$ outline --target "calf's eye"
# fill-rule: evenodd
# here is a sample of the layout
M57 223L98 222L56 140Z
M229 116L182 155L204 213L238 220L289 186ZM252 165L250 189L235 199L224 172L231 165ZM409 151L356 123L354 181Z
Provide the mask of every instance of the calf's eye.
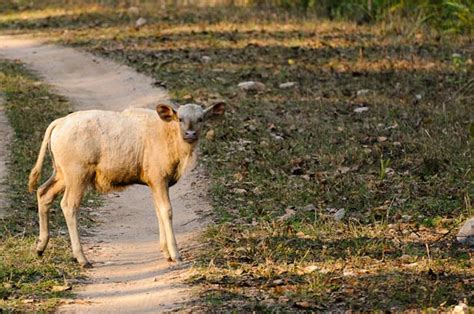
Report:
M202 116L201 118L198 119L198 122L202 122L203 120Z

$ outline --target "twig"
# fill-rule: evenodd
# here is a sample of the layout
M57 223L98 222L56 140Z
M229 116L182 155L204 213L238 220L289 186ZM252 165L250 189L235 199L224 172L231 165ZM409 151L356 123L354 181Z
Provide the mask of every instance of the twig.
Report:
M447 98L442 102L443 111L445 111L446 105L447 102L452 99L456 99L464 90L468 89L468 87L474 83L474 79L470 79L470 80L455 92L451 97L449 96L445 97Z
M448 232L445 233L440 236L434 241L432 242L435 243L439 241L445 237L449 234L452 233L450 232L458 226L455 225L449 229Z
M199 218L195 218L183 224L180 225L183 226L190 224L192 222L197 220Z
M425 242L425 245L427 253L428 261L431 262L431 258L430 251L428 243Z

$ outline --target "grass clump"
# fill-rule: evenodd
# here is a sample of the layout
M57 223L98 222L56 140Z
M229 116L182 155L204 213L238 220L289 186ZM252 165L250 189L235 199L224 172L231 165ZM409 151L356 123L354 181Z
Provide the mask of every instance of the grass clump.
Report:
M52 239L48 249L42 258L38 258L34 249L35 236L10 236L3 235L0 247L0 280L2 284L0 288L0 309L7 311L51 311L62 299L72 296L68 282L71 278L81 276L78 267L72 262L72 256L69 252L69 242L63 237Z

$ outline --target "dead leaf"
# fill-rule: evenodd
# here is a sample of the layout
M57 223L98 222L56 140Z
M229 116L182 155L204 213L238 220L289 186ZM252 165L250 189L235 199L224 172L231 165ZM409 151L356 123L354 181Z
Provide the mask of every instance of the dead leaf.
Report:
M265 89L267 87L263 83L255 81L245 81L247 82L242 82L238 84L238 87L243 90L248 91L261 91Z
M357 96L363 96L367 95L370 91L369 89L362 89L357 91Z
M205 136L208 141L212 141L214 139L215 135L215 131L212 129L211 129L207 131Z
M333 216L336 221L341 221L344 217L346 212L344 208L342 208L338 210L334 215L335 216Z
M296 236L299 238L306 238L308 237L304 232L300 231L296 233Z
M369 107L357 107L359 108L355 108L353 111L356 113L361 113L369 110Z
M73 288L69 285L64 285L60 286L53 286L51 290L53 292L61 292L70 290Z
M289 219L295 215L296 213L296 211L294 209L290 208L286 208L285 210L285 214L279 217L278 220L280 221L284 221Z
M205 63L209 63L211 61L211 57L207 56L202 56L201 60Z
M337 171L338 174L345 174L347 173L352 169L349 167L342 166L338 168Z
M234 188L233 191L234 193L242 195L247 193L247 190L246 189L238 188Z
M299 301L301 302L296 302L295 305L300 308L305 308L305 309L310 307L311 306L309 302L305 301Z
M296 82L287 82L279 84L279 88L282 89L286 89L291 88L295 86L296 86Z
M320 269L320 267L315 265L311 265L304 267L302 270L304 274L306 274L314 272Z
M137 16L139 13L139 8L135 6L134 6L127 8L127 14L133 16Z
M147 23L147 20L145 18L141 17L137 19L135 23L135 28L138 30L139 29Z

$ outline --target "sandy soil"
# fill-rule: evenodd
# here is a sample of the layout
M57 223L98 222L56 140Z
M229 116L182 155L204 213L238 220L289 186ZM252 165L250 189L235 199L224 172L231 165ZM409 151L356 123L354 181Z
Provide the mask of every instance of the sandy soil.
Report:
M87 274L89 278L84 284L74 288L78 298L59 308L57 312L160 312L172 310L191 298L190 289L181 282L188 272L190 263L187 254L204 222L198 218L198 211L209 211L210 207L205 198L206 184L201 170L195 168L175 186L170 192L174 215L173 219L178 245L186 262L176 265L167 262L159 251L158 226L148 187L134 186L121 193L107 195L105 206L91 214L100 222L92 232L92 236L82 238L86 255L94 266ZM60 94L70 99L75 106L75 110L100 109L120 111L128 107L154 107L157 103L169 101L165 90L153 87L152 79L136 72L130 68L75 49L45 44L40 41L16 36L0 36L0 57L19 60L35 71Z
M11 139L13 132L9 124L4 112L4 103L5 101L2 95L2 91L0 89L0 218L5 217L8 213L7 207L8 203L6 199L5 192L5 183L7 172L8 145Z

